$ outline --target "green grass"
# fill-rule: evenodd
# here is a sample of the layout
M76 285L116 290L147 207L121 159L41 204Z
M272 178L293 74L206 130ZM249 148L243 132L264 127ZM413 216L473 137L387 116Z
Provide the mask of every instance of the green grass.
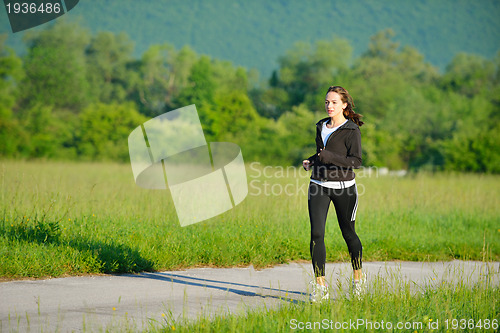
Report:
M463 282L443 282L437 287L429 284L415 290L409 282L396 282L378 278L371 281L370 291L358 300L351 299L345 294L320 304L281 302L279 307L272 309L261 308L249 309L238 315L218 315L214 317L201 315L194 321L181 318L166 318L164 323L155 327L155 331L168 332L247 332L334 331L338 330L366 332L394 331L409 332L496 332L500 324L500 290L486 277L478 282L471 285Z
M248 165L249 194L243 202L232 210L206 221L185 227L180 227L169 191L139 189L135 184L129 164L0 161L0 277L11 278L57 276L97 273L114 273L174 269L196 266L217 266L252 265L260 267L296 260L309 260L309 225L307 209L307 174L303 171ZM418 174L405 177L369 177L359 174L358 181L360 195L356 229L364 245L364 260L411 260L426 261L458 259L482 260L486 258L500 260L500 176L468 174ZM327 222L327 261L348 261L348 254L332 209Z

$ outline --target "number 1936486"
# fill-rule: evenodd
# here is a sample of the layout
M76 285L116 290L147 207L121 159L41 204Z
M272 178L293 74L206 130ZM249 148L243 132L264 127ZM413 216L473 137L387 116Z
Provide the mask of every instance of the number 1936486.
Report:
M15 14L27 14L46 13L48 14L55 13L57 14L61 12L61 3L40 2L42 3L29 3L25 2L23 3L6 3L6 7L8 14L14 13Z
M446 330L447 329L451 329L456 330L460 329L463 330L468 329L472 330L474 329L485 330L497 330L499 326L498 320L496 319L491 320L487 319L482 320L466 319L450 319L452 320L446 319L448 320L444 320Z

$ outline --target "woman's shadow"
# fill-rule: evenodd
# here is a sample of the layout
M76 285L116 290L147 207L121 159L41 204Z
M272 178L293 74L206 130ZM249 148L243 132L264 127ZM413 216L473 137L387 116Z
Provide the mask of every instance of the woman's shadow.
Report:
M214 289L228 292L247 297L254 297L278 299L296 304L304 302L304 298L307 294L303 292L284 290L242 283L191 277L192 276L163 272L154 272L154 263L140 255L139 251L130 248L122 244L116 244L111 241L107 242L91 240L76 237L69 239L62 237L57 222L34 222L36 223L9 225L0 225L0 234L12 241L43 244L51 244L57 246L69 246L86 255L100 273L114 274L135 273L141 274L128 274L129 277L157 280L185 285Z
M148 273L143 273L136 275L129 275L132 277L158 280L167 282L213 289L224 291L236 294L241 296L252 297L271 298L286 301L294 304L305 303L303 299L307 294L303 292L285 290L242 283L217 280L193 277L186 275L177 274L166 272L152 272ZM254 289L254 291L245 290L242 288L249 289ZM293 296L298 296L298 298L291 297Z

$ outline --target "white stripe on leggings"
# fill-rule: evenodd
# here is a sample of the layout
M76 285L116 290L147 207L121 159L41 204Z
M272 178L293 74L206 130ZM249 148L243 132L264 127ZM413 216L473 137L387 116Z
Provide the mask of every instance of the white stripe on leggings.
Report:
M356 196L356 200L355 204L351 218L351 221L355 221L356 215L358 204L358 199L357 186L355 185Z

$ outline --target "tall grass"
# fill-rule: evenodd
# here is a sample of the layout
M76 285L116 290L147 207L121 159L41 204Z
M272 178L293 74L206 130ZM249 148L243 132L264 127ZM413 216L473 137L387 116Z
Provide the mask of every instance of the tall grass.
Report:
M202 314L195 320L167 317L162 324L155 327L155 331L168 332L286 332L300 331L317 332L323 331L394 332L497 332L500 325L500 290L497 283L492 283L493 275L499 273L491 273L474 283L468 280L440 281L437 285L429 283L418 287L396 275L393 280L378 276L370 280L368 292L359 298L354 298L345 292L345 285L339 284L336 298L317 304L311 304L307 301L291 302L281 302L278 307L273 309L259 308L248 309L237 315L219 314L214 317Z
M307 173L298 169L266 168L255 164L247 164L247 174L250 186L247 198L232 210L203 222L180 228L169 191L141 189L134 184L130 164L0 161L0 276L6 278L56 276L92 273L111 273L171 269L193 266L227 266L252 264L259 267L295 260L309 260L309 225L307 209ZM364 247L364 260L432 260L500 258L500 177L493 175L459 174L417 174L404 177L367 176L359 172L358 183L360 195L356 226ZM348 260L347 250L338 228L332 206L328 220L326 241L328 261Z

